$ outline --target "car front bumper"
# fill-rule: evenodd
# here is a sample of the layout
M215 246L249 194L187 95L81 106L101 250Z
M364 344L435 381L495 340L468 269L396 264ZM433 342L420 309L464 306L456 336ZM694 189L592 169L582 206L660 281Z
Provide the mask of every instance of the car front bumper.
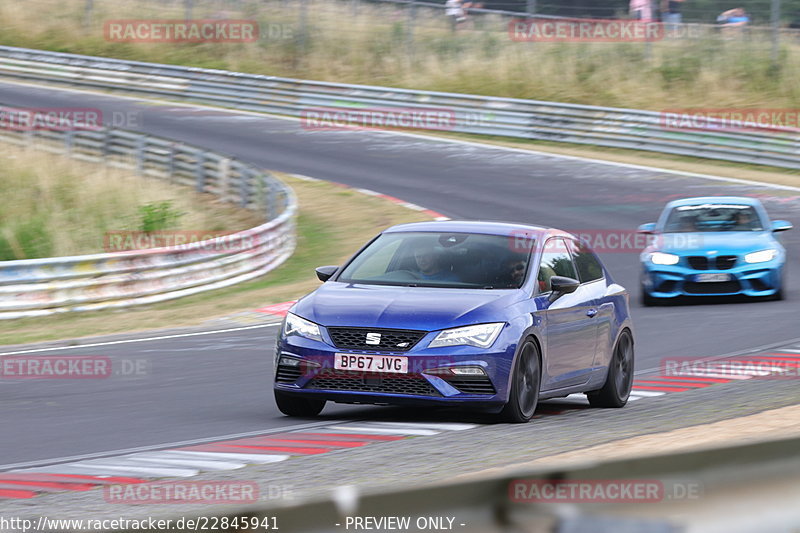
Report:
M643 268L642 283L643 288L652 298L673 298L681 296L701 296L742 295L756 297L770 296L776 294L781 288L782 282L783 266L781 262L773 260L768 262L738 265L732 269L720 270L697 270L683 265L665 266L646 263ZM701 275L724 275L728 277L728 281L699 281Z
M293 336L279 340L276 351L274 390L300 396L320 398L340 403L354 403L392 405L423 405L449 407L466 407L477 410L496 411L506 403L508 396L507 384L516 347L496 342L494 348L483 351L469 346L415 350L403 353L372 352L338 349L323 342ZM403 374L342 370L336 369L334 363L336 354L363 355L386 355L408 357L408 372ZM460 366L481 367L486 375L472 376L440 375L429 372L435 369L450 368ZM284 364L283 358L301 361L293 366Z

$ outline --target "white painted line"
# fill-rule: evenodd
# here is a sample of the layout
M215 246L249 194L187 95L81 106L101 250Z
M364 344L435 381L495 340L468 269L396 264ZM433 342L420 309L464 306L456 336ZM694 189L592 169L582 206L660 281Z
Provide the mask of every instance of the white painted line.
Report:
M38 468L21 470L16 470L13 472L34 472L64 474L95 475L119 476L134 477L140 476L149 477L191 477L199 474L199 470L157 468L138 466L91 465L78 463L71 463L69 464Z
M118 457L121 459L144 463L151 463L155 466L164 465L168 467L173 466L182 467L196 468L200 470L233 470L245 467L246 462L236 462L229 460L206 458L181 456L179 452L147 452Z
M421 436L436 435L440 432L431 430L421 429L385 428L381 428L366 426L330 426L325 429L334 430L338 430L351 431L355 433L368 433L396 435L417 435Z
M407 422L396 422L377 421L366 424L369 426L380 426L390 428L395 427L399 428L418 429L436 429L458 431L473 429L478 426L474 424L456 423L447 423Z
M780 353L780 352L799 353L800 353L800 349L776 349L775 351Z
M116 456L139 452L163 450L188 446L249 437L264 436L275 433L294 432L302 430L317 429L323 428L332 423L347 423L351 421L339 420L292 425L276 428L196 439L123 449L79 455L0 465L0 471L15 469L50 466L59 463L70 463L75 461Z
M102 342L84 344L67 346L49 347L0 353L0 356L4 356L40 352L46 352L68 350L79 350L91 347L105 346L162 340L187 337L209 335L221 333L227 333L267 327L276 327L281 324L278 322L274 323L254 325L218 330L206 331L141 338Z
M219 452L207 452L185 451L174 451L188 457L193 457L215 459L215 458L235 460L236 461L242 461L246 463L259 464L265 464L284 461L290 457L289 455L275 455L247 453Z
M644 390L639 390L634 387L630 394L635 395L641 397L653 397L660 396L665 394L665 392L650 391Z
M750 379L754 376L748 375L735 375L728 373L716 373L709 371L694 370L690 371L685 371L672 374L676 377L694 377L736 380L743 380Z

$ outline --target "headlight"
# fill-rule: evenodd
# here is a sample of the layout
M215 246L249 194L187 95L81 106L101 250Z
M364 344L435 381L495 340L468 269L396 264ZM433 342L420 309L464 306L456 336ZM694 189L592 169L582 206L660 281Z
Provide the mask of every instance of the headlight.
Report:
M287 313L283 331L284 336L298 335L299 336L314 340L322 341L319 326L316 324L291 313Z
M654 252L650 254L650 260L653 264L662 265L674 265L678 263L680 258L678 255L661 252Z
M770 261L776 257L779 251L775 249L768 249L747 254L743 257L746 263L760 263Z
M496 339L503 327L505 323L489 323L450 329L442 331L433 339L429 345L431 348L435 347L465 345L475 346L481 348L489 348Z

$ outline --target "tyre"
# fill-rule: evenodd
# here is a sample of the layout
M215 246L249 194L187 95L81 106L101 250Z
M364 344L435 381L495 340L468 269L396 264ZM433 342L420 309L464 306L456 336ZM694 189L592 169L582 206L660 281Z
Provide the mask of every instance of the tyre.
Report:
M540 353L536 344L530 340L526 340L521 349L511 376L509 399L499 416L502 421L513 423L522 423L527 422L532 418L537 406L541 380Z
M591 407L610 408L620 408L626 404L632 387L634 366L634 345L632 335L628 330L624 330L617 340L610 363L606 381L602 388L586 394Z
M645 289L644 285L641 285L640 290L640 302L642 306L647 307L652 306L656 304L656 299L651 296L649 292Z
M276 403L279 410L284 414L288 416L301 417L313 417L319 414L325 406L326 401L317 399L307 398L297 396L276 390L274 393Z

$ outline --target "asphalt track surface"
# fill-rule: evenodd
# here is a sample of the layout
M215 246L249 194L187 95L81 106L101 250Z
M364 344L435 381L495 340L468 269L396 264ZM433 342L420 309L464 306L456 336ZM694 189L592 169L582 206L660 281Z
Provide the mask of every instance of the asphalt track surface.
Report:
M758 185L716 181L658 171L374 131L305 131L297 121L175 105L146 103L119 97L0 83L0 103L13 106L101 108L106 118L128 112L135 120L124 127L220 151L263 167L367 188L414 202L454 218L517 221L580 231L591 230L630 231L641 223L653 221L667 200L679 196L732 194L757 196L764 202L773 219L789 219L800 229L800 192ZM275 408L270 386L275 326L220 333L40 352L110 356L116 368L139 363L140 374L109 380L61 381L0 381L0 466L27 462L41 464L60 458L259 431L314 422L284 418ZM714 356L787 341L799 335L800 284L790 275L786 302L704 302L648 308L638 306L638 253L630 252L601 254L617 281L631 290L636 333L638 370L657 368L662 358ZM320 421L391 416L391 409L376 407L327 406ZM800 258L800 232L796 230L785 235L791 273ZM113 320L124 320L124 314L114 314Z

